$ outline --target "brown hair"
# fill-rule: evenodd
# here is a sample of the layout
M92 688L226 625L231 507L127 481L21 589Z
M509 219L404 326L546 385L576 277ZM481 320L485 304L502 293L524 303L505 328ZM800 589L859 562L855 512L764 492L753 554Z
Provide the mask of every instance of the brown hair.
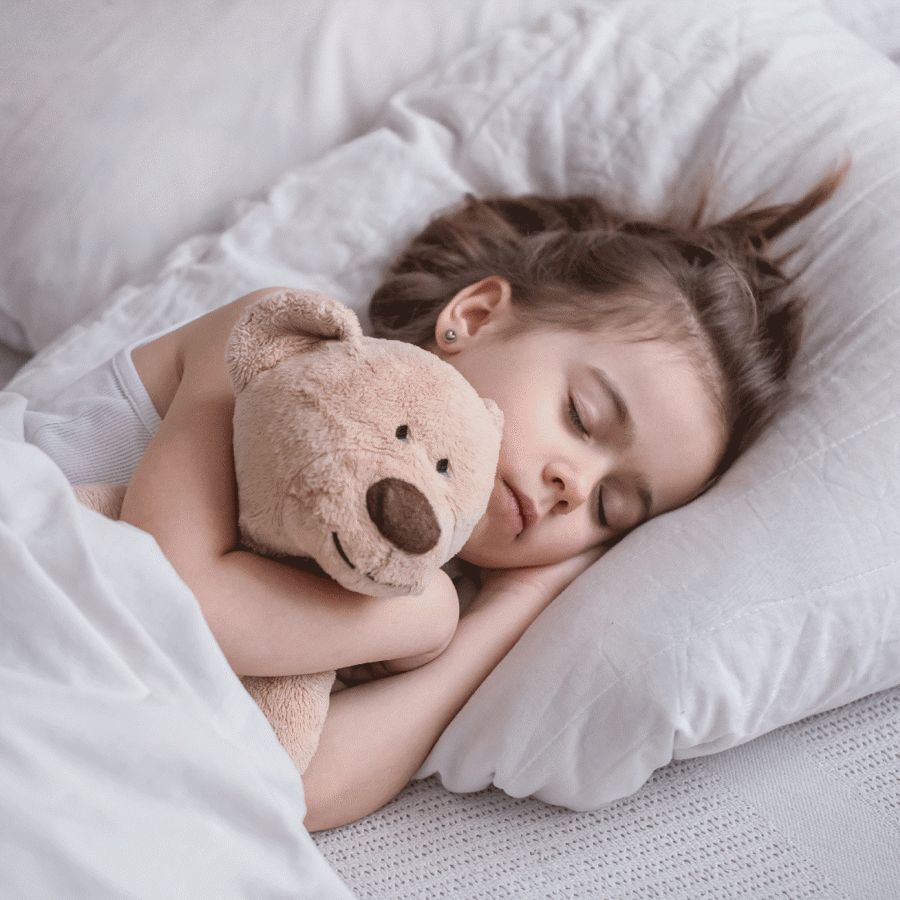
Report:
M714 224L702 225L706 202L701 202L686 224L676 225L673 216L657 222L630 219L610 210L595 196L466 198L463 203L434 219L396 259L371 301L370 314L375 334L433 347L435 323L441 310L460 290L489 276L499 276L510 282L514 311L523 329L546 326L585 331L608 325L632 329L638 339L662 338L686 349L697 364L718 404L730 439L717 475L751 442L784 402L785 376L799 346L803 306L783 265L794 251L773 257L771 242L830 198L846 175L846 165L827 176L797 202L766 206L751 205Z

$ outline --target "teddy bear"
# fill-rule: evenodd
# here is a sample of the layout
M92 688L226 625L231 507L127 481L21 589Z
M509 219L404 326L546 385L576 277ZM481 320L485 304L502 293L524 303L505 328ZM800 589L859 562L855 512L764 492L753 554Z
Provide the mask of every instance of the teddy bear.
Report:
M241 541L247 548L268 556L311 560L322 572L350 590L375 597L421 593L440 568L458 552L485 511L493 487L502 434L503 415L493 401L482 399L454 368L426 350L407 343L364 336L357 315L333 297L310 291L282 289L268 293L248 308L233 329L226 349L226 362L235 394L233 446ZM336 673L309 675L241 678L243 684L266 716L300 773L304 772L317 746ZM112 518L118 518L124 485L77 485L78 500Z

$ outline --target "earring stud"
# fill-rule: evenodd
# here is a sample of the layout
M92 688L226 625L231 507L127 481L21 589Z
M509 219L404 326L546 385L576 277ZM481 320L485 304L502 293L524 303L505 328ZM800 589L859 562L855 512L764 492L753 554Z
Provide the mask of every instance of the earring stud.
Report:
M451 329L447 329L443 335L444 341L449 344L455 343L457 339L457 334L455 330Z

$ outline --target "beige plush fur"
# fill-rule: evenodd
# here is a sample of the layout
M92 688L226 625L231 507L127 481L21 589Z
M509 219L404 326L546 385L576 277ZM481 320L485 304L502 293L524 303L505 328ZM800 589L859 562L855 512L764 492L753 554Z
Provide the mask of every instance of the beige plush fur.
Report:
M374 596L421 593L439 568L460 549L485 510L492 489L502 433L502 414L492 402L481 399L461 375L434 355L410 344L364 337L355 314L336 300L314 292L281 290L252 305L234 328L227 350L227 362L235 392L234 449L241 535L246 545L263 554L312 558L324 572L351 590ZM334 672L315 675L242 679L302 773L314 753L326 714ZM125 489L119 485L86 485L75 488L81 501L116 519Z

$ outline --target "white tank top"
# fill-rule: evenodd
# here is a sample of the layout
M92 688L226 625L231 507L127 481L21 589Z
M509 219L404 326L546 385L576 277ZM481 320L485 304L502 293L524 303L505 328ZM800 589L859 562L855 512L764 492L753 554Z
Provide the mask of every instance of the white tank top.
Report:
M72 484L99 482L128 483L161 420L135 369L131 356L132 347L128 347L68 387L40 409L26 409L24 423L26 440L37 446L55 461Z

